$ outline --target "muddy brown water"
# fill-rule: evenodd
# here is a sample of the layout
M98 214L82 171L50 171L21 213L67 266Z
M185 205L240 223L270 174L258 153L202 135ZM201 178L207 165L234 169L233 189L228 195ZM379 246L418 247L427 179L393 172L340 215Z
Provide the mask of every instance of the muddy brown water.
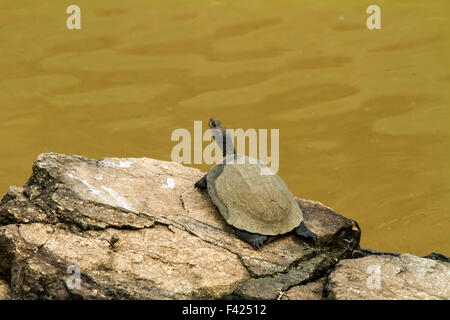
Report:
M76 1L81 8L82 30L66 29L66 9L73 1L17 1L2 1L0 6L0 193L4 194L10 184L23 185L31 172L31 165L39 153L50 151L92 157L149 157L168 160L175 143L170 141L171 132L177 128L193 129L193 121L215 117L231 128L276 128L280 130L280 174L297 196L321 201L341 213L358 221L363 231L362 246L385 251L407 252L421 256L435 250L450 255L450 41L450 1L382 1L381 6L382 29L370 31L366 28L366 8L372 1L274 1L143 1ZM209 165L192 165L206 171Z

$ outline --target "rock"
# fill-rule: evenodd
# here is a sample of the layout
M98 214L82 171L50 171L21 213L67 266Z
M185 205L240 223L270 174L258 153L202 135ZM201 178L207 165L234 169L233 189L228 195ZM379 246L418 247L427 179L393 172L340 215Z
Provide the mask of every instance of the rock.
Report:
M342 253L338 253L326 252L307 259L306 259L297 265L292 267L290 270L284 273L279 273L265 277L247 280L240 285L237 291L237 294L244 299L277 299L280 293L298 284L313 280L325 274L339 259L337 256L342 255Z
M321 300L323 295L324 285L325 278L318 281L312 282L302 285L295 286L291 288L281 296L281 300Z
M340 261L331 273L328 278L327 290L331 299L377 299L381 300L386 299L450 299L450 264L446 262L437 261L429 259L421 258L408 254L402 254L398 256L386 255L373 255L355 259L345 259Z
M370 249L362 248L358 248L352 251L352 258L358 258L365 257L371 255L385 255L398 256L402 255L400 253L384 252Z
M0 300L4 300L7 299L7 295L10 289L8 283L4 280L0 279Z
M124 159L106 158L99 161L82 157L49 153L40 155L34 164L32 175L24 187L11 187L2 200L0 207L0 278L8 279L12 298L29 299L214 299L231 297L276 299L278 289L284 290L319 278L340 259L350 256L352 251L359 246L360 230L355 221L344 217L318 202L299 199L299 204L304 212L305 224L319 235L319 243L314 247L292 235L287 235L273 241L257 251L234 235L233 229L227 225L205 193L193 188L193 184L205 173L176 163L143 158Z

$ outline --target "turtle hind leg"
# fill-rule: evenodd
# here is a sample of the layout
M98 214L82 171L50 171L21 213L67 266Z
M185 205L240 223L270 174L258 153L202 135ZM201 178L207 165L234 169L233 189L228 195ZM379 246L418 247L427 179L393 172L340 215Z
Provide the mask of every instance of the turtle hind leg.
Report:
M251 233L243 230L236 229L236 235L242 240L248 243L253 247L256 249L258 249L267 242L268 238L267 236L255 233Z
M205 174L201 179L196 182L194 186L199 189L203 190L207 189L207 179L206 181L207 174Z
M299 236L300 236L306 239L310 239L316 242L318 237L317 236L317 235L306 227L303 221L302 221L300 225L295 229L295 233Z

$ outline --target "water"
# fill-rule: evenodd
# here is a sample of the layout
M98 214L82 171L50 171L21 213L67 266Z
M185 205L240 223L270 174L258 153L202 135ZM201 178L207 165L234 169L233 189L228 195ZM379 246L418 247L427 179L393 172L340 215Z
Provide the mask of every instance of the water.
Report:
M366 8L373 2L356 0L338 4L334 1L174 1L76 1L82 12L82 30L66 29L66 9L73 1L17 1L0 3L0 193L4 194L10 184L23 185L31 172L31 165L39 153L50 151L92 157L150 157L168 160L174 143L170 141L171 132L177 128L193 129L193 120L207 121L212 115L231 128L280 128L280 174L297 196L321 201L346 216L358 221L363 231L361 246L379 250L405 252L420 255L435 251L450 255L450 106L449 1L383 1L381 5L382 30L369 31L366 27ZM196 165L206 171L208 165Z

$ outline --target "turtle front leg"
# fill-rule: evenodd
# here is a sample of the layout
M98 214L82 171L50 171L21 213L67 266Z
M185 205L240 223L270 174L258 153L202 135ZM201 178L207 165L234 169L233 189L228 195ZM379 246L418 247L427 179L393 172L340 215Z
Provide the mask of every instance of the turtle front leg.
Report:
M247 231L236 229L236 235L242 240L248 243L253 247L256 249L258 249L267 242L268 238L267 236L259 234L247 232Z
M299 236L300 236L306 239L312 239L314 242L314 244L317 240L317 235L306 227L303 221L302 221L300 225L300 226L295 229L295 233Z
M194 186L199 189L203 190L207 189L207 179L206 181L207 174L205 174L201 179L196 182Z

